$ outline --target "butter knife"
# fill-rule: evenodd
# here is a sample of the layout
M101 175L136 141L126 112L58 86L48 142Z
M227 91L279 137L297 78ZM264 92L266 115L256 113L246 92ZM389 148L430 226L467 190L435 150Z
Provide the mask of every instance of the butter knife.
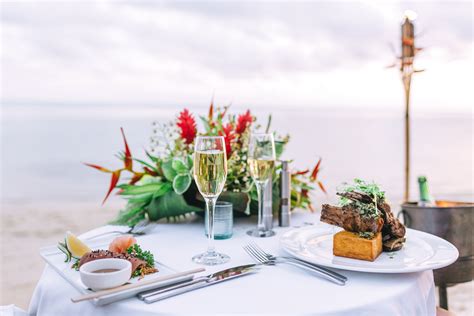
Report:
M146 303L151 303L178 295L212 285L256 272L259 268L259 266L255 264L248 264L246 265L238 266L223 270L204 276L198 277L193 280L157 290L145 292L138 295L138 298L142 300Z

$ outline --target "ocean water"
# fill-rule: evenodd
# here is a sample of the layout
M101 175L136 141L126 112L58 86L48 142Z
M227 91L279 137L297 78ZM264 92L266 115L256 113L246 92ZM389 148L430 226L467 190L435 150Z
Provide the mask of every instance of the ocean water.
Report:
M152 129L151 121L166 122L175 118L180 107L134 107L110 106L106 107L82 106L27 106L7 105L2 107L1 134L1 183L2 205L37 204L56 202L60 203L91 202L99 206L108 186L109 176L85 166L81 162L89 162L112 168L119 167L120 163L114 156L123 146L119 128L124 128L134 157L144 158L143 149L148 147ZM268 114L272 112L272 127L281 134L291 134L291 139L284 157L294 159L292 167L298 169L312 168L319 157L323 158L321 178L329 192L327 196L319 192L314 197L321 200L332 200L338 184L356 177L376 181L386 190L391 201L399 202L403 196L404 167L403 118L402 113L375 112L361 109L260 109L255 111L261 123L265 125ZM424 175L428 177L432 195L438 198L473 200L473 119L471 113L452 115L432 113L414 115L412 121L411 198L418 197L416 175ZM208 109L192 107L192 111L197 115L205 115ZM232 108L232 112L242 112L243 108Z

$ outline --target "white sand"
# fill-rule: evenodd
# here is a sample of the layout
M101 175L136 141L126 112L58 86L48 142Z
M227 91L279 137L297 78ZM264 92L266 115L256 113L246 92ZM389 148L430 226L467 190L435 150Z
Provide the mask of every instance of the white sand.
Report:
M98 205L92 205L88 203L83 205L76 203L71 206L65 206L53 205L36 207L32 205L13 206L2 205L0 253L0 274L1 278L0 295L0 305L14 304L26 310L35 286L39 279L45 264L37 253L40 247L54 244L64 237L65 231L69 230L78 234L99 226L114 218L116 210L120 208L120 202L115 202L115 204L111 203L102 208ZM460 316L474 315L474 282L469 282L448 289L450 310Z
M39 248L54 244L63 238L67 230L79 234L95 227L100 226L112 219L115 215L117 207L113 208L112 203L101 209L99 204L95 207L89 205L82 205L75 203L74 206L67 206L53 205L49 206L41 205L41 209L33 205L13 206L2 205L0 253L0 274L1 278L0 295L0 305L14 304L22 308L27 309L31 296L44 268L44 262L39 255Z

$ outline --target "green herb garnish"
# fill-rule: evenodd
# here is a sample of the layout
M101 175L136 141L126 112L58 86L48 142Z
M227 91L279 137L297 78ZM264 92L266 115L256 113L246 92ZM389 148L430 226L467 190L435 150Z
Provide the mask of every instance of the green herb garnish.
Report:
M134 244L127 249L127 253L137 258L145 261L148 268L149 267L154 267L154 258L153 254L149 251L143 251L140 246L141 245L135 244ZM132 277L136 277L141 275L141 269L137 269L132 275Z
M154 258L153 254L149 251L143 251L140 246L141 245L135 244L133 245L127 249L127 253L137 258L145 261L147 265L147 267L154 267ZM139 276L141 273L140 269L137 269L132 275L132 277Z
M76 260L71 267L71 268L76 270L77 272L79 269L79 267L80 259L76 259Z
M358 235L362 238L371 240L372 239L375 237L375 233L371 232L359 232Z
M339 205L344 206L353 204L355 207L363 217L369 217L376 218L380 216L380 213L377 208L377 202L385 200L385 192L381 190L377 184L373 182L368 184L366 181L355 178L353 184L347 184L346 182L341 190L343 192L357 192L362 193L368 195L372 199L373 203L363 203L359 201L354 201L345 197L340 197Z
M372 182L373 183L368 183L365 181L361 179L356 178L355 180L354 178L354 183L350 185L346 182L341 190L345 192L358 192L366 194L372 198L372 199L376 198L379 202L385 199L385 192L380 189L380 188L376 183ZM342 201L342 199L347 200L346 198L341 198Z

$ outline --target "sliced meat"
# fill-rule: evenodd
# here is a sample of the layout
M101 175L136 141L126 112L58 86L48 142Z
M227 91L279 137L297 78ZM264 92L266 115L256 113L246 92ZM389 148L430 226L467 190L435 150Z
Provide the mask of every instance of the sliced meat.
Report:
M128 260L132 265L132 275L137 269L146 267L146 262L131 255L127 254L114 252L107 250L95 250L84 254L81 258L79 262L79 267L88 262L101 259L110 258L115 258Z

